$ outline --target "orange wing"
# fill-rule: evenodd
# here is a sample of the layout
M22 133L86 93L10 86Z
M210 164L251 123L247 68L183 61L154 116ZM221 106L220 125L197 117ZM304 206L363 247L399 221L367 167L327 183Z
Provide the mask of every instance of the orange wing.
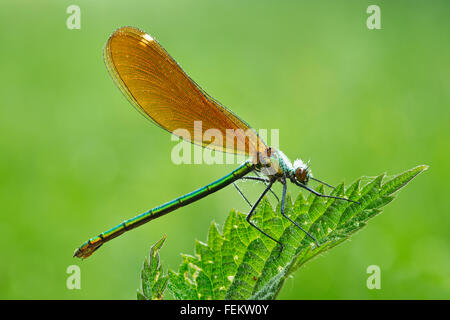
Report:
M140 30L132 27L124 27L115 31L106 43L104 51L104 59L109 72L120 89L138 111L164 129L177 135L187 141L195 143L214 150L239 154L253 155L257 152L262 152L267 148L265 144L251 127L238 117L207 94L191 79L187 75L170 55L151 36ZM216 129L221 133L222 138L204 139L203 134L209 129ZM201 131L194 132L194 121L201 121ZM190 136L183 135L176 129L186 129ZM235 130L233 134L227 133L227 129Z

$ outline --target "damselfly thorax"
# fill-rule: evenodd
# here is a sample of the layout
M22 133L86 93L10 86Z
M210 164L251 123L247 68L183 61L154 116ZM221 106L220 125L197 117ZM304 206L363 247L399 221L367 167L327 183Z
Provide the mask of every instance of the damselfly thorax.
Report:
M256 169L258 171L265 175L271 182L279 181L283 183L287 180L294 182L295 181L306 185L308 183L311 173L307 162L306 164L300 159L296 159L293 164L290 159L281 151L273 147L268 147L265 151L257 154L253 161L257 164Z

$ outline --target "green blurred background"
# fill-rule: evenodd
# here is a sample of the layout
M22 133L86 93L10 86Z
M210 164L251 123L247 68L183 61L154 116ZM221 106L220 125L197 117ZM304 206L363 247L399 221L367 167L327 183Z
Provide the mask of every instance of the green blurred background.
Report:
M232 187L138 229L106 245L92 257L84 261L72 258L73 250L87 239L134 215L194 189L222 176L235 165L174 165L169 157L174 143L168 134L149 123L130 106L108 76L102 57L102 48L109 35L118 27L128 25L139 27L154 36L181 65L205 90L256 128L280 129L280 147L291 158L311 159L314 175L331 183L350 182L361 175L396 174L419 164L429 164L431 169L413 181L385 211L350 241L309 263L286 283L279 297L283 299L442 299L450 297L449 198L450 78L448 1L310 1L168 1L164 0L132 1L18 1L6 0L0 6L0 209L0 299L51 299L135 299L142 262L150 246L164 234L168 236L161 255L163 266L176 269L181 261L180 253L193 253L195 238L204 241L212 219L222 224L231 208L248 209ZM381 7L382 30L368 30L366 9L372 3ZM74 264L81 266L82 290L68 290L66 268ZM370 265L379 265L382 273L381 290L368 290L366 268ZM81 30L68 30L66 9L72 3L81 7ZM253 198L260 189L251 185L244 187Z

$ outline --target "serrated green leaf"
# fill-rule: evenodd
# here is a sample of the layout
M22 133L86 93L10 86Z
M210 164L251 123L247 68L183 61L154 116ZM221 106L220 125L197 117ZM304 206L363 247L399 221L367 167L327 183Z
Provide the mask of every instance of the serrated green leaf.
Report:
M163 275L163 270L159 260L159 251L165 242L166 236L163 236L152 248L151 246L149 257L144 262L143 268L141 272L141 288L142 292L137 291L137 300L159 300L163 299L164 292L167 286L169 279L167 275Z
M428 170L429 166L425 165L420 165L405 172L395 177L383 185L383 187L381 193L384 195L390 195L398 190L404 186L416 176L420 173L426 170Z
M289 195L286 200L285 213L299 225L314 236L319 241L319 247L301 230L281 215L279 204L274 211L268 200L263 199L252 218L252 222L269 234L283 243L285 249L280 252L280 246L247 223L245 214L232 210L228 216L221 233L216 224L212 223L209 230L207 244L197 241L195 248L195 256L184 255L178 272L170 271L168 288L176 299L275 299L286 278L313 258L345 241L352 235L363 228L371 218L381 213L381 209L395 198L394 193L403 187L418 174L429 167L419 166L398 175L383 184L386 175L363 179L367 182L361 185L361 179L356 180L350 187L346 188L341 184L330 193L335 196L345 196L357 203L330 198L322 198L311 194L306 198L300 193L293 204ZM323 193L323 188L321 184L316 191Z

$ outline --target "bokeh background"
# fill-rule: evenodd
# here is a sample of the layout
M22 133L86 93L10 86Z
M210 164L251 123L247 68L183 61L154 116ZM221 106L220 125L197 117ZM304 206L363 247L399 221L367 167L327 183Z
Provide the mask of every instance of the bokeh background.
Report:
M91 258L81 262L71 257L74 249L87 239L132 216L194 189L222 176L236 166L226 165L174 165L169 157L173 146L170 135L151 124L133 110L110 79L102 60L102 48L109 35L118 27L128 25L139 27L154 36L181 65L187 73L209 93L256 128L280 129L280 147L291 158L311 159L314 175L331 183L349 182L362 175L395 174L420 164L430 164L430 169L413 181L385 211L348 242L309 263L285 284L279 299L441 299L450 298L450 223L448 202L450 177L450 111L449 6L447 1L233 1L186 0L68 1L16 1L2 1L0 14L0 299L135 299L142 262L150 246L164 234L168 237L160 257L165 268L176 269L181 261L180 253L193 253L195 239L206 241L207 230L212 220L222 224L231 208L247 210L246 205L232 187L138 229L106 245ZM372 3L381 7L382 30L368 30L366 9ZM73 264L81 266L82 279L81 290L68 290L66 269ZM70 30L66 28L67 6L77 4L81 9L81 30ZM381 290L368 290L366 268L370 265L379 265L382 273ZM256 185L243 186L252 198L260 191Z

